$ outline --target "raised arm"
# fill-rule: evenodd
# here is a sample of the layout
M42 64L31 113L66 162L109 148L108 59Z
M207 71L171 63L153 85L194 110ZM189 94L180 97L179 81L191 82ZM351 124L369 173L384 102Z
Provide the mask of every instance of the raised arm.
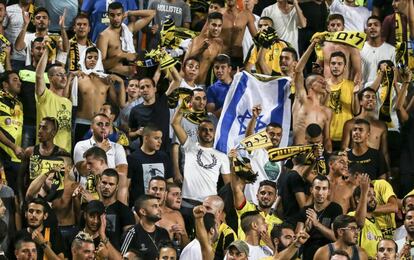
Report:
M295 255L298 251L301 246L309 239L309 235L310 234L306 233L303 229L296 234L296 237L294 241L286 248L279 253L278 254L274 254L273 259L274 260L288 260L293 259Z
M300 28L305 28L307 25L307 20L302 11L299 5L298 0L294 0L293 3L293 5L296 11L297 15L297 26Z
M27 30L28 27L30 22L30 18L29 14L22 10L23 21L23 25L21 30L16 39L15 43L14 48L16 51L20 51L26 48L26 46L25 41L24 41Z
M346 150L350 147L351 137L351 132L353 125L353 121L351 120L349 120L344 124L342 137L341 144L341 151L345 151Z
M318 39L314 39L308 47L307 49L298 62L295 68L295 74L294 78L295 82L296 94L295 94L302 102L306 96L306 91L304 86L304 82L303 71L304 70L309 59L311 55L314 50L316 43L320 40Z
M360 85L362 82L362 72L361 57L359 49L353 47L349 47L350 51L350 56L353 72L354 78L353 76L353 81L355 85Z
M41 57L36 68L36 76L35 91L36 95L40 96L43 95L44 92L46 88L46 84L44 78L44 74L47 64L48 59L49 51L48 47L46 47L44 52Z
M361 187L361 192L359 200L355 214L355 216L358 227L362 228L364 226L366 217L367 215L367 207L368 195L370 184L370 180L368 175L367 174L363 174L361 178L360 189Z
M263 47L259 47L257 55L257 59L256 66L258 66L263 74L267 75L271 75L272 73L272 69L266 62L265 57L265 53L270 49Z
M182 79L182 77L175 67L176 66L171 66L173 67L166 69L169 71L172 78L172 79L170 83L169 87L166 92L166 96L168 96L176 89L180 86Z
M129 16L139 16L140 18L141 19L137 19L137 21L128 25L129 28L132 33L136 33L149 24L154 17L156 13L156 10L130 10L126 12L125 13L125 18Z
M186 132L182 126L181 123L183 115L180 107L179 107L173 118L172 122L172 126L177 137L177 138L182 145L185 143L188 137L187 133Z
M201 206L196 206L193 210L194 218L195 216L195 221L196 237L200 244L201 248L202 256L202 260L213 260L214 256L213 249L208 237L208 232L205 227L203 219L205 214L206 214L206 210L204 206L200 205Z
M237 150L235 149L231 149L229 153L231 174L231 187L233 196L234 206L237 210L244 203L245 203L246 199L244 193L244 189L246 184L244 180L243 180L237 176L236 176L232 161L236 158L237 154Z
M257 105L252 108L252 115L251 119L248 124L246 129L245 136L246 137L248 137L254 134L255 132L255 128L257 119L260 114L262 110L261 105Z
M253 38L257 33L257 29L255 24L255 20L254 16L251 11L247 10L246 9L248 21L247 26L250 33Z
M401 77L403 81L401 89L397 94L397 100L396 105L397 115L400 122L400 123L404 123L409 119L409 115L407 111L404 107L405 99L406 101L407 90L409 85L411 81L411 72L408 70L401 74ZM411 99L410 104L413 99L414 99L414 95ZM399 86L394 86L397 87Z
M67 53L68 51L69 53L69 40L68 36L66 32L65 22L66 14L66 8L65 8L63 13L61 17L60 15L59 23L61 31L62 45L63 46L62 51Z

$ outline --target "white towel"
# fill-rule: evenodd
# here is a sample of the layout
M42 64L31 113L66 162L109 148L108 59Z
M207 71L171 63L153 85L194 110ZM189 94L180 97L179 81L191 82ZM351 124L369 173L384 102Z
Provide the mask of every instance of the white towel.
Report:
M128 26L123 23L121 24L122 30L120 39L121 43L121 49L126 52L129 53L136 53L133 41L133 35L130 31L128 27Z
M87 48L80 53L79 63L80 67L80 70L87 75L90 75L92 72L100 77L105 78L109 75L104 73L104 67L103 67L101 51L98 48L98 59L97 63L95 67L91 69L87 69L85 63L86 51L90 48L95 47L93 46ZM78 106L78 78L77 76L72 80L71 98L73 106Z

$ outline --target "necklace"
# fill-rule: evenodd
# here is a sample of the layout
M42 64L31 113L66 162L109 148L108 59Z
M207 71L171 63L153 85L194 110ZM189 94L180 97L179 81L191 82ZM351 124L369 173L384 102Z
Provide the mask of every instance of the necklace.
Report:
M146 233L156 249L157 253L158 251L158 247L155 241L156 237L156 231L154 231L154 239L147 231Z

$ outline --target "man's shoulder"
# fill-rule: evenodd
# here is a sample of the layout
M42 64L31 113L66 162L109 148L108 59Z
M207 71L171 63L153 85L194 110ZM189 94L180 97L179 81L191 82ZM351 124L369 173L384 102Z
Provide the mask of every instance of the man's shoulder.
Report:
M76 151L82 149L82 150L85 149L92 147L90 140L91 139L87 139L85 140L79 141L75 144L74 151Z

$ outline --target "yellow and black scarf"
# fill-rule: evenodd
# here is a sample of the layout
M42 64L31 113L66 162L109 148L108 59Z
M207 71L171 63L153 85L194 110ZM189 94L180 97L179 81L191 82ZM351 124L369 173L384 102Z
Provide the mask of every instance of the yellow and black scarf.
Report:
M69 44L70 42L69 57L69 62L70 62L69 66L69 70L71 71L75 71L80 70L80 64L79 66L80 56L79 49L77 43L77 38L75 35L74 37L70 39ZM93 46L93 43L88 38L87 43L87 47Z
M9 47L11 45L10 42L4 35L0 34L0 63L4 65L5 65L6 57L6 55L5 48Z
M323 144L317 144L315 145L293 146L281 148L273 148L268 151L269 160L273 162L289 159L293 158L301 154L306 154L306 164L309 165L317 161L316 168L317 173L322 175L326 175L326 166L324 158L315 158L313 153L314 149L319 148Z
M319 38L323 41L333 42L338 43L349 45L360 50L363 48L366 38L366 34L362 32L345 31L333 32L328 32L324 31L326 32L318 32L313 35L311 39L311 43L312 42L314 38ZM318 43L315 47L315 52L318 58L318 60L324 60L322 48L322 43Z
M392 123L391 117L392 101L392 95L391 95L393 87L394 81L394 73L392 67L388 66L387 67L385 73L382 80L380 91L380 99L382 102L382 104L379 110L379 120L383 121L387 123L387 125Z

